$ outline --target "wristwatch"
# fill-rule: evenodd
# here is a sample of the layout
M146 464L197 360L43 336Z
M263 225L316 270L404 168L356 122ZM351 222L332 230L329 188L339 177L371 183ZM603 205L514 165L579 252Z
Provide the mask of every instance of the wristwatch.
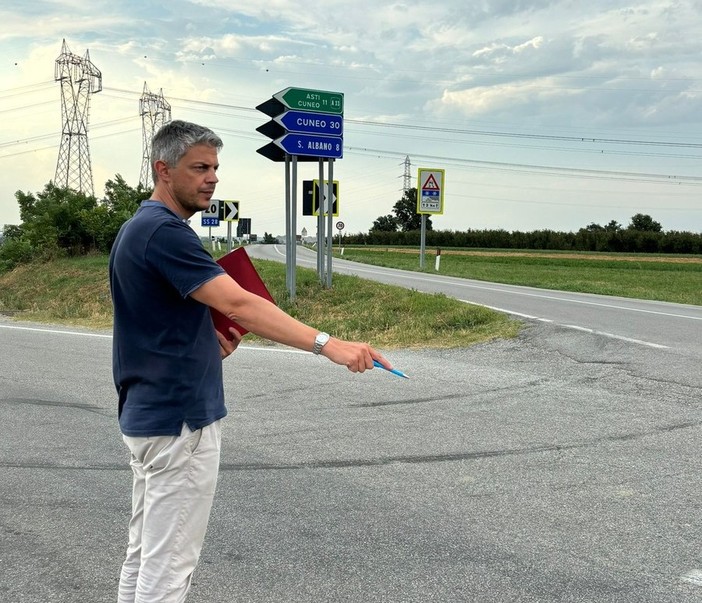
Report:
M329 341L330 337L328 333L323 332L319 332L315 338L314 345L312 351L315 355L319 355L321 352L324 345Z

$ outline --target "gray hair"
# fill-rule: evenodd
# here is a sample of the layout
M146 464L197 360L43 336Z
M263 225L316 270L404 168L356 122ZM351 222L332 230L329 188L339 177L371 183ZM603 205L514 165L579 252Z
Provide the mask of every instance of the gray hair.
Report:
M152 165L152 173L154 184L159 180L154 166L156 161L162 161L171 167L175 166L178 162L194 145L206 145L214 148L219 152L223 146L221 138L208 128L192 123L179 120L174 120L161 127L154 137L152 143L151 161Z

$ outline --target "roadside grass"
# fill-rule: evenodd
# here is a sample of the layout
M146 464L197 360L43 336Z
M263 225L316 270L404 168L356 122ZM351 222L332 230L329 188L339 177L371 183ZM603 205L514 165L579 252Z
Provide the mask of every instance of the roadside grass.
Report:
M702 258L698 256L684 256L615 254L571 253L483 250L460 251L442 251L439 274L451 276L541 288L664 301L702 306ZM419 249L392 250L345 247L343 259L419 272ZM435 273L436 250L426 251L424 272Z
M77 258L68 258L44 262L36 262L20 265L10 272L0 275L0 312L9 313L20 319L41 322L76 325L99 329L109 328L112 324L112 311L107 274L107 256L88 256Z
M297 300L292 304L287 298L284 264L254 259L255 264L275 299L284 310L302 321L346 339L368 341L381 348L428 348L463 347L497 338L510 338L519 331L519 323L489 309L462 303L442 295L433 295L372 282L355 277L335 274L331 291L318 284L315 271L301 268L297 271ZM702 258L698 256L673 256L482 250L452 250L442 252L439 274L542 288L702 305ZM112 327L112 311L107 278L107 256L89 256L22 265L0 276L0 312L13 315L18 319L108 329ZM346 247L342 258L419 272L419 253L417 249L388 250ZM424 273L435 273L435 250L426 250ZM251 334L247 339L264 342Z
M519 332L519 323L501 314L488 309L463 303L445 296L428 294L373 282L350 276L334 275L333 288L328 290L321 287L313 270L297 269L296 301L292 304L287 298L284 263L253 259L254 263L274 298L285 311L302 321L344 339L367 341L378 348L447 348L464 347L498 338L511 338ZM112 311L107 274L108 257L104 256L91 256L22 265L0 277L0 312L14 315L17 319L49 323L67 324L98 329L109 329L112 324ZM247 335L247 341L266 341L252 335Z

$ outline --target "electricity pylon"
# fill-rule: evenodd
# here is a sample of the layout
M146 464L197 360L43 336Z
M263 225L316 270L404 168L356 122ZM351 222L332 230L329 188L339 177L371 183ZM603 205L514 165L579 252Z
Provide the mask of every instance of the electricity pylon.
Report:
M411 175L410 171L411 165L410 157L406 156L404 163L403 186L403 192L406 193L410 190L411 186Z
M90 94L102 91L102 76L100 70L91 62L88 49L83 57L71 53L64 38L60 56L55 60L55 80L61 83L62 132L55 176L55 184L60 187L71 188L92 197L94 190L88 139L89 106Z
M139 104L142 121L143 147L143 154L141 170L139 182L144 188L152 188L153 182L151 164L151 151L152 141L155 134L160 128L171 120L171 106L164 98L162 88L157 95L150 92L145 81L142 95Z

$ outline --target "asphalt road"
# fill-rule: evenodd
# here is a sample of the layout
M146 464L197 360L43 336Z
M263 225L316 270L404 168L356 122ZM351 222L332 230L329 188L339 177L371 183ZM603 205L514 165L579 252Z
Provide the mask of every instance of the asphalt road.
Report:
M455 351L398 351L389 354L394 363L413 377L408 382L378 370L356 376L319 358L283 348L245 346L225 362L225 385L230 413L225 423L221 477L207 540L189 603L250 602L555 602L684 603L702 600L702 533L699 473L702 384L698 368L699 321L689 320L691 346L634 333L583 331L588 326L528 319L521 337ZM116 422L116 402L110 374L110 334L30 325L0 318L0 601L9 603L114 602L129 513L130 472Z
M403 286L430 293L441 293L466 301L483 305L529 319L549 322L568 328L590 331L604 336L622 339L659 349L667 349L702 360L702 306L698 306L533 288L451 277L440 274L427 274L368 265L334 258L332 266L335 273L355 275L387 284ZM280 261L285 260L285 247L280 245L255 245L247 248L251 256ZM300 246L297 250L297 264L316 270L316 252Z

